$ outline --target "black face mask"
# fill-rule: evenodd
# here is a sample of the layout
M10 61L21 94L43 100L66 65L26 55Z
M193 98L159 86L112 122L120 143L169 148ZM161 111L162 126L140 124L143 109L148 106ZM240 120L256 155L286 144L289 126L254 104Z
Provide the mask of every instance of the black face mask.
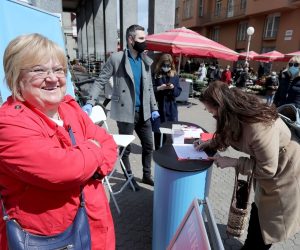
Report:
M134 49L139 53L142 53L146 48L146 44L145 40L144 42L141 42L135 41L133 48Z

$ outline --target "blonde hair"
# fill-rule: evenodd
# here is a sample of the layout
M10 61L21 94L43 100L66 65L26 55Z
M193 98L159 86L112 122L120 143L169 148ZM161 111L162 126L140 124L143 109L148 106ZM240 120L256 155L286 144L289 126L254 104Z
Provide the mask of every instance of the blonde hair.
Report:
M176 71L175 64L174 64L172 56L169 54L162 54L157 63L155 67L155 68L154 72L156 76L160 75L161 73L161 67L163 63L163 62L168 61L169 61L170 65L171 65L171 69L169 73L168 72L168 76L172 77L176 75Z
M6 48L4 53L3 62L5 75L5 79L8 87L11 90L13 98L17 98L19 94L19 80L20 74L22 69L27 68L46 63L51 59L56 60L64 67L66 73L67 64L67 60L64 52L62 48L58 45L52 41L45 37L36 33L31 34L23 35L17 37L11 41Z
M300 65L300 56L299 55L295 55L297 56L293 56L292 59L291 57L288 63L293 62L299 63ZM288 68L288 65L287 66Z

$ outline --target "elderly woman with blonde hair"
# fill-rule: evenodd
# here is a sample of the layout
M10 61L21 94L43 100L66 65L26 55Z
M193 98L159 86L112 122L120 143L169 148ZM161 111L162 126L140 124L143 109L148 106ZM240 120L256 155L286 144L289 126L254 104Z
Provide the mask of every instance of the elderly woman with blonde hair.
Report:
M30 34L17 37L10 42L5 50L3 62L6 82L12 94L0 109L0 188L2 207L0 211L0 249L20 249L10 244L25 244L19 240L11 240L14 235L8 230L10 221L18 223L22 229L22 234L26 232L26 244L32 240L27 239L33 235L40 240L45 236L55 236L49 244L59 235L65 234L78 217L79 210L87 225L86 230L76 230L76 244L68 241L65 245L49 249L102 249L115 249L115 237L113 221L103 185L101 179L111 171L117 158L117 147L112 137L102 128L95 125L72 97L66 94L66 82L67 66L66 57L62 48L47 38L39 34ZM33 249L46 249L38 242Z

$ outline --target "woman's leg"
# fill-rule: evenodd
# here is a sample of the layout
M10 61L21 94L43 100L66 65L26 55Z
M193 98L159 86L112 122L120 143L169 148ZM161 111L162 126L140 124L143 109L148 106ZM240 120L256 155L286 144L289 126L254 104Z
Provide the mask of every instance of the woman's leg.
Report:
M251 212L248 229L247 238L244 245L241 249L242 250L266 250L268 249L273 245L271 244L266 245L263 240L261 229L259 224L258 211L257 207L253 201L252 205Z

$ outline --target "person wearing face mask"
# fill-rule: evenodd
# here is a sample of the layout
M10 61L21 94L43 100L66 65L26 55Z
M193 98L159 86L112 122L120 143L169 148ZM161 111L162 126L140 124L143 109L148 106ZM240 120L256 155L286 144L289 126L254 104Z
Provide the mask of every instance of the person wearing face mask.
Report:
M279 81L276 72L272 72L270 76L266 78L266 84L265 82L266 90L266 96L268 106L273 104L273 100L277 89L278 89Z
M142 182L149 185L153 186L154 182L151 176L151 164L153 148L153 143L151 119L156 119L159 115L152 84L151 67L152 61L144 52L146 46L145 39L146 35L143 27L135 24L127 28L126 33L127 47L124 51L120 51L112 54L108 59L92 87L90 91L91 95L85 106L83 106L83 110L90 114L93 104L94 106L101 93L101 91L109 81L112 76L114 84L112 88L110 117L117 122L119 134L126 134L131 135L135 130L141 142L142 150L142 155L143 175ZM130 144L126 149L122 159L125 166L129 174L132 174L129 159L131 148ZM134 178L132 180L136 190L141 189Z
M289 61L286 68L281 74L279 78L279 86L274 98L274 103L277 107L281 106L285 104L293 104L298 108L300 108L300 74L299 70L300 60L300 56L293 56Z
M229 85L231 85L232 81L232 77L230 69L230 65L227 65L225 70L222 73L221 77L221 81L222 81L228 84Z
M207 70L204 63L201 63L199 68L197 72L199 82L200 81L204 81L206 79L207 71Z
M176 72L175 65L172 58L171 54L162 54L159 59L155 67L154 74L153 84L155 95L157 102L159 110L160 118L161 123L168 121L178 121L178 113L176 101L176 97L180 95L182 89L179 84L179 78ZM153 129L154 133L155 149L157 150L160 146L160 138L159 127L156 127L156 129Z

